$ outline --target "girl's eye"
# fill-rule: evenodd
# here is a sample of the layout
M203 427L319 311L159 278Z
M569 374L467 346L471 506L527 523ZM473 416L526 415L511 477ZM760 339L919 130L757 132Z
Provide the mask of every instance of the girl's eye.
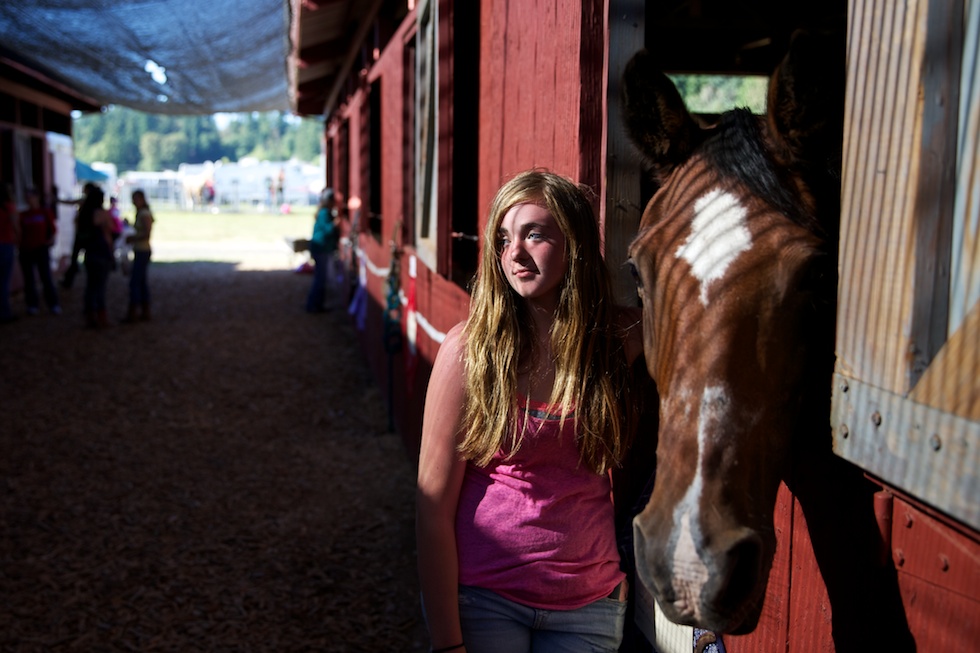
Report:
M537 240L541 238L542 238L542 234L538 232L531 232L528 234L528 238L532 240Z

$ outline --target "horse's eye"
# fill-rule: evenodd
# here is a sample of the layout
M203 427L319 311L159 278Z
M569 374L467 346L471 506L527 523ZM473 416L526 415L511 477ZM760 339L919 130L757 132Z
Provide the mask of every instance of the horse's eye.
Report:
M631 259L627 261L627 262L631 275L638 288L642 288L643 286L642 281L635 264L633 260Z

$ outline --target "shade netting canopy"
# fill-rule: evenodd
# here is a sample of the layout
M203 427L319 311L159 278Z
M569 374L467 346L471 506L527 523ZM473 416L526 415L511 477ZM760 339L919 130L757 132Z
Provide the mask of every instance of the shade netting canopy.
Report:
M290 110L290 4L288 0L3 0L0 4L0 53L32 66L103 104L117 104L148 112L178 114L280 110Z

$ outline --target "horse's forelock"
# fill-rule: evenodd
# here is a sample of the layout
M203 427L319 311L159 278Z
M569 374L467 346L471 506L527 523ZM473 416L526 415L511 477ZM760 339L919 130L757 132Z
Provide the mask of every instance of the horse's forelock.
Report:
M790 178L790 172L775 163L766 146L760 120L747 109L735 109L722 115L721 120L713 135L704 145L701 154L720 177L733 185L747 189L749 193L769 204L772 208L792 221L815 233L819 232L819 223L815 215L807 208L810 204L801 195L800 185Z

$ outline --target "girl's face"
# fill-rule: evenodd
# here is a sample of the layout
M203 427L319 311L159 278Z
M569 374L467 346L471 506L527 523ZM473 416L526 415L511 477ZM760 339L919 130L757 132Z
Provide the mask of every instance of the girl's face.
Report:
M518 295L531 302L543 304L553 309L557 304L561 284L567 272L566 239L557 223L547 209L532 203L523 203L511 207L504 216L498 231L498 241L500 245L500 261L505 278Z

